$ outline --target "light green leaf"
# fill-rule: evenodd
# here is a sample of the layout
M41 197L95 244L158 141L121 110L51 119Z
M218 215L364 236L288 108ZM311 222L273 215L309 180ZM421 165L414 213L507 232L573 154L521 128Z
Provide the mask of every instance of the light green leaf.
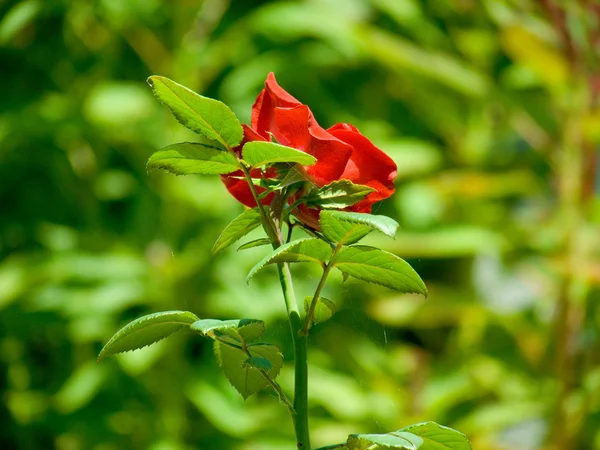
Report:
M241 349L215 341L215 351L219 364L227 378L234 387L245 399L266 387L268 383L258 369L249 364L243 364L250 358L260 358L268 360L272 368L266 371L270 377L274 379L278 374L282 365L283 358L278 347L274 345L266 344L254 344L247 347L250 356Z
M364 450L379 449L418 450L423 450L421 446L424 442L420 437L408 432L397 431L392 433L384 434L353 434L348 437L347 445L350 450Z
M266 371L271 370L272 366L270 361L268 359L260 357L250 357L243 362L242 367L246 365L248 365L257 369Z
M232 154L220 149L197 143L189 143L185 142L171 145L153 154L149 159L147 165L148 169L164 169L176 175L188 175L192 174L211 175L227 174L239 170L238 160Z
M214 255L223 250L250 232L261 224L261 218L258 208L253 208L245 211L228 224L219 236L212 249L212 254Z
M342 209L353 205L363 199L370 193L376 190L364 185L355 184L348 180L337 180L311 192L305 199L308 205L332 209Z
M298 163L306 166L315 164L317 162L316 158L309 154L302 151L271 142L253 141L245 144L242 150L243 159L249 164L254 167L258 167L270 164L279 163Z
M257 247L271 244L271 241L267 238L260 238L245 243L238 247L238 251Z
M321 230L326 238L333 242L348 245L357 242L372 231L377 230L393 238L398 227L398 223L392 219L386 216L342 211L331 211L325 210L320 213L319 223Z
M367 282L378 284L405 293L419 293L427 296L427 289L423 281L407 262L393 254L373 247L365 246L354 246L344 248L339 252L335 260L335 266L344 273Z
M219 143L225 148L238 146L243 137L243 130L239 121L233 112L222 102L202 96L183 86L167 78L159 76L151 76L148 81L158 99L168 107L180 123L191 130Z
M205 319L195 321L191 326L190 329L215 340L219 339L238 344L243 341L247 343L257 339L265 333L265 325L263 321L254 319L237 319L229 320Z
M472 450L471 445L466 435L454 429L440 425L434 422L426 422L408 426L398 431L408 432L418 436L423 439L423 444L418 450Z
M330 319L336 311L336 307L334 303L327 299L322 297L319 297L315 308L312 323L309 325L312 325L324 322ZM313 297L309 296L304 298L304 310L308 313Z
M157 342L184 327L192 324L199 319L195 314L187 311L167 311L147 315L139 318L131 322L116 333L111 338L101 351L98 357L98 361L115 354L139 349Z
M322 264L328 260L331 256L332 251L330 246L322 240L315 238L304 238L283 245L270 253L252 268L247 277L247 283L259 271L267 265L270 264L284 262L314 262Z

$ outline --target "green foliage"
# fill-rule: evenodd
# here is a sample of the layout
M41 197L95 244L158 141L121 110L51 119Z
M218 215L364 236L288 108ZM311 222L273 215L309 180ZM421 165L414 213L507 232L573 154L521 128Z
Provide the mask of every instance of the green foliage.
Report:
M179 84L167 78L159 76L153 76L147 79L157 98L167 106L180 123L191 130L219 143L225 148L237 146L243 138L243 132L240 122L232 111L222 102L202 96Z
M413 425L403 428L395 432L384 434L358 434L350 435L346 445L349 450L372 450L383 449L418 450L472 450L470 443L465 435L455 430L440 425L434 422L427 422Z
M114 334L104 347L98 357L98 361L115 354L140 349L144 347L155 343L191 324L199 319L193 313L186 311L166 311L147 315L134 320Z
M263 321L254 319L236 319L223 321L215 319L202 319L195 322L191 325L190 329L216 340L229 338L230 342L237 343L254 341L264 334L265 330L265 325Z
M239 170L239 164L236 158L232 154L220 149L202 144L189 143L185 143L173 144L153 154L148 160L147 167L151 169L164 169L176 175L189 175L193 174L210 175L226 174Z
M305 152L271 142L253 141L245 144L242 150L242 155L245 162L254 167L259 167L279 163L296 163L308 166L312 165L316 163L316 158Z
M225 249L238 240L256 228L261 224L261 219L259 210L256 208L246 210L241 214L230 222L223 230L219 236L212 249L212 255L216 254Z
M305 199L307 204L313 206L318 206L323 208L338 209L342 209L352 205L363 199L370 193L375 191L374 189L363 185L355 184L348 180L336 180L320 188L313 190Z
M327 299L322 297L318 297L316 306L314 312L312 323L310 325L321 323L326 321L330 319L336 311L336 308L334 303ZM304 309L307 313L313 298L309 296L304 298Z
M204 139L178 125L142 81L151 73L163 73L203 95L228 103L243 123L250 122L250 109L269 71L298 99L308 105L323 128L338 122L351 122L398 163L395 195L372 211L395 218L401 226L394 241L373 232L359 242L380 247L411 262L431 291L426 302L367 283L344 284L334 271L323 296L334 300L340 310L309 341L311 357L311 417L316 447L344 440L347 432L377 433L428 418L465 431L476 450L492 450L513 446L540 450L548 442L560 449L593 449L600 440L599 301L597 172L594 159L599 121L584 80L597 57L597 47L583 43L595 20L581 3L563 2L576 53L539 3L496 0L481 2L358 0L239 2L206 1L200 2L83 2L7 0L0 7L0 50L4 91L0 116L0 409L2 448L158 449L221 448L234 450L295 448L287 417L267 389L245 404L218 371L207 341L178 333L154 345L96 365L96 354L120 325L153 311L189 310L201 317L261 317L269 324L268 341L279 343L286 356L291 348L283 308L268 276L242 287L245 274L267 250L256 248L212 258L208 254L221 229L241 211L216 178L170 176L145 169L149 155L170 143ZM313 291L318 277L306 264L307 277L296 277L294 288L300 300ZM277 380L291 393L293 382L286 366Z
M329 245L321 240L316 238L302 238L283 245L274 250L257 263L250 271L247 276L247 283L262 269L267 265L282 262L315 262L321 265L331 257L332 251Z
M342 249L337 255L333 264L344 273L367 282L381 285L401 292L427 294L427 289L421 278L408 263L394 254L370 246L353 246Z
M261 372L263 369L271 378L275 379L279 373L282 365L283 358L277 346L268 344L252 344L248 346L246 351L239 348L215 341L214 349L220 366L228 380L241 395L245 399L261 390L267 386L268 382ZM270 368L266 370L259 366L267 365L258 362L258 367L253 363L264 359L267 361Z
M329 240L335 243L346 245L354 244L374 230L377 230L391 237L394 237L399 224L390 217L341 211L321 211L319 219L319 223L324 236Z

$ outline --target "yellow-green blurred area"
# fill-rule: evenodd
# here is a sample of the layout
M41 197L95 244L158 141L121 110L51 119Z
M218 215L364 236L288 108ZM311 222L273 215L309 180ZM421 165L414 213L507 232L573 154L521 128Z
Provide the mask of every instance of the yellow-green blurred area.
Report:
M290 419L272 391L266 390L244 402L219 371L209 342L183 332L148 348L95 364L97 353L116 330L139 315L166 310L189 310L203 318L259 318L267 321L269 342L280 345L287 361L278 381L291 396L293 385L289 329L274 269L267 269L248 286L245 273L268 251L264 247L210 257L210 249L223 227L243 210L216 178L180 177L145 170L145 162L152 152L171 143L197 140L154 99L145 81L150 74L163 75L231 106L244 123L269 71L274 71L280 84L311 109L324 128L341 121L354 124L398 163L397 194L375 209L402 224L395 241L372 235L367 241L408 259L430 287L427 300L336 276L323 294L340 308L331 321L313 327L309 341L310 419L315 447L344 441L348 433L388 432L419 421L433 420L468 433L475 450L600 450L600 190L598 152L600 125L599 5L595 1L513 0L328 0L285 1L235 0L4 0L0 5L0 444L1 450L188 450L195 449L272 450L296 448ZM293 267L297 298L314 293L319 275L315 268Z

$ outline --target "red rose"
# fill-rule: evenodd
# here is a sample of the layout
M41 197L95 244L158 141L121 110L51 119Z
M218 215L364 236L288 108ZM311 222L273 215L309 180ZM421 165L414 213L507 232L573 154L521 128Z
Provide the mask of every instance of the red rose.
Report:
M270 133L282 144L309 153L317 159L317 164L305 167L311 182L320 187L337 180L346 179L358 184L369 186L376 190L357 203L346 209L350 211L370 213L373 204L391 196L394 192L393 181L397 172L397 168L393 160L375 146L352 125L344 124L337 124L327 130L319 126L309 108L298 101L278 85L273 74L269 73L264 88L252 107L251 127L244 126L244 140L234 151L239 152L246 142L256 140L270 140ZM239 172L222 176L228 191L240 202L250 207L257 206L246 183ZM318 211L301 205L297 215L306 224L315 227L318 223ZM275 173L265 173L256 170L252 177L273 177ZM269 205L272 196L268 196L262 202Z

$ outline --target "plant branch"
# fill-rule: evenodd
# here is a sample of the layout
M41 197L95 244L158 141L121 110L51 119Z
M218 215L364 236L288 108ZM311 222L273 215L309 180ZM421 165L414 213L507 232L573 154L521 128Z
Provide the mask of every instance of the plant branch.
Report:
M304 336L308 336L308 331L313 321L316 307L321 292L326 282L328 276L333 266L332 262L337 252L338 248L337 246L332 256L329 263L325 267L318 285L316 289L305 318L304 324L300 333L300 334Z

